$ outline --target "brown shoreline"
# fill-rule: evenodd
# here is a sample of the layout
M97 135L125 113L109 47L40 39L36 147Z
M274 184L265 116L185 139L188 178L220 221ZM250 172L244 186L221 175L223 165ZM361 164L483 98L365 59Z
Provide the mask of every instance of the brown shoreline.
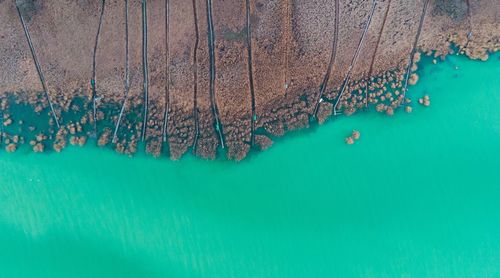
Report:
M330 59L334 34L335 0L329 0L327 5L319 5L311 1L265 1L249 0L249 25L246 19L246 1L212 0L214 33L215 97L219 112L228 158L242 160L251 148L252 134L252 99L256 100L255 147L264 149L273 142L263 134L281 136L288 131L309 126L319 89ZM215 126L210 97L210 59L206 0L181 1L169 0L168 39L166 35L165 1L148 1L148 33L149 107L147 129L147 151L157 156L167 146L173 159L177 159L192 147L199 126L196 155L213 159L220 144ZM100 9L100 1L56 3L52 1L33 1L23 0L21 7L49 88L49 94L59 111L72 111L71 102L78 96L88 99L91 95L92 57ZM401 93L403 79L417 31L425 1L387 1L379 1L358 58L352 70L351 79L340 102L345 115L364 107L365 99L364 88L370 88L369 103L388 114L406 101ZM465 1L448 1L430 0L417 44L419 51L443 57L448 54L452 43L457 45L462 53L474 59L487 59L487 53L500 49L500 9L495 0ZM112 2L107 0L96 58L96 75L98 92L101 97L99 118L103 126L100 132L101 142L110 141L109 132L118 115L103 115L105 107L119 105L123 99L125 66L125 39L124 1ZM0 95L10 92L24 92L34 108L40 105L40 98L35 96L41 87L13 1L0 1ZM338 51L324 95L326 100L334 100L349 67L371 8L371 1L341 0L339 10ZM143 85L141 49L141 1L129 0L130 98L125 114L142 106ZM116 147L119 151L133 153L140 138L140 122L123 122L121 139ZM317 120L322 123L332 114L333 105L325 100L319 107ZM167 128L168 145L163 143L164 110L169 106ZM196 72L196 100L199 113L194 113L194 72ZM247 36L251 33L251 53L247 53ZM249 68L253 74L254 92L250 89ZM391 85L398 94L385 92ZM193 6L198 14L195 23ZM169 92L166 96L167 75ZM379 103L382 96L386 104Z

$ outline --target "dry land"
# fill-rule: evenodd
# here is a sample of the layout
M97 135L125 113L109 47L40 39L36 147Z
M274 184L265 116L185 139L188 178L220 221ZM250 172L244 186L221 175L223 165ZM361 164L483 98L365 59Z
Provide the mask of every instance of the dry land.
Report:
M0 0L0 93L2 97L3 139L7 150L16 151L16 144L31 143L35 151L42 151L48 146L59 152L68 143L83 144L93 133L92 96L93 58L95 53L96 120L98 144L103 145L111 144L119 152L134 153L141 138L146 86L149 93L145 139L148 152L158 155L167 149L173 159L177 159L189 150L204 158L215 158L218 148L224 145L229 159L242 160L252 148L265 149L272 143L272 138L317 122L322 123L336 110L349 115L369 104L391 116L400 105L408 105L411 100L404 95L405 83L414 84L419 78L406 70L414 71L421 54L434 55L437 60L455 50L474 59L488 60L488 53L500 49L500 6L496 0L388 0L380 1L350 0L299 1L289 0L264 1L260 0L147 0L147 25L143 26L143 1L105 1L98 42L95 48L102 7L102 1L12 1ZM31 126L20 118L14 119L10 108L23 105L32 108L34 115L47 116L47 125L42 127ZM16 2L28 30L47 85L47 96L44 91L15 4ZM130 81L124 114L116 142L112 143L113 133L127 88L127 75ZM52 102L61 127L57 127L50 114L48 99ZM144 34L147 33L147 53L143 52ZM28 131L35 135L31 138L22 137ZM145 86L144 74L146 70L149 76ZM366 28L365 40L359 42Z

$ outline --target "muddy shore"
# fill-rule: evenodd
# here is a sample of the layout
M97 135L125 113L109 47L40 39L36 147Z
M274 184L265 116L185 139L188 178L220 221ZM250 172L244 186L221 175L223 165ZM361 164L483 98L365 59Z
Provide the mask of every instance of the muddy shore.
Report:
M204 158L214 158L223 143L229 159L242 160L252 148L265 150L272 142L271 138L318 122L322 123L338 113L349 115L368 105L391 116L398 107L411 105L411 95L405 95L405 87L418 81L418 76L413 74L421 55L432 55L439 59L455 50L473 59L488 60L488 53L500 50L500 7L496 0L389 0L381 1L351 0L303 1L281 0L274 1L170 0L135 1L106 1L103 8L101 1L0 1L0 95L2 99L2 147L13 152L18 144L32 144L34 152L49 148L59 151L69 144L85 144L87 138L95 136L99 145L109 145L123 153L135 153L142 134L145 85L148 92L148 103L145 139L148 152L157 155L167 152L175 160L190 150ZM32 41L48 89L45 95L16 6L16 2ZM93 134L92 85L94 54L95 58L96 118L97 134ZM126 90L128 95L116 142L111 141ZM46 120L47 125L31 126L23 116L29 114ZM147 59L148 83L144 84L145 59ZM56 117L51 115L48 99L53 103ZM147 47L144 53L144 29L147 35ZM144 14L148 15L147 24L143 25ZM125 80L128 75L130 80L128 89ZM54 118L62 124L58 129ZM101 27L96 45L99 22Z

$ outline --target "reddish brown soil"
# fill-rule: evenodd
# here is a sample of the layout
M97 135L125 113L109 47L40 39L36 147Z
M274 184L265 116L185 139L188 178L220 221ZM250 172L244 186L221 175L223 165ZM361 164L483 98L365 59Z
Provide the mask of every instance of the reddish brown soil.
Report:
M148 150L159 155L162 147L168 145L172 158L178 158L191 148L196 149L196 154L206 158L214 158L220 143L215 127L210 98L210 68L215 67L215 98L218 109L228 156L233 159L243 159L250 149L252 111L247 48L246 10L245 1L227 0L212 0L212 17L215 35L214 50L214 65L210 64L208 33L207 0L152 0L148 2L149 119L147 132ZM278 0L274 1L250 0L250 26L255 106L257 116L256 127L259 132L255 148L265 148L272 143L263 133L262 128L271 135L280 136L289 130L307 127L331 55L334 30L335 0L311 1ZM91 96L90 81L92 74L92 59L101 1L44 1L25 0L19 1L49 88L49 93L58 107L66 107L74 95ZM464 52L472 58L487 59L487 51L497 51L500 46L500 6L496 0L430 0L418 46L422 51L437 50L436 55L446 55L451 41L467 47ZM392 0L388 11L389 0L379 1L359 57L352 71L352 83L366 78L373 60L373 76L378 76L390 70L401 69L407 65L421 16L424 0ZM35 92L42 90L15 6L14 1L0 0L0 94L7 92ZM97 89L102 103L120 103L124 93L125 53L125 1L106 1L96 60ZM350 64L371 8L371 0L340 0L340 24L337 53L325 95L330 99L334 98ZM141 0L129 0L129 25L130 103L141 106L143 92ZM167 103L169 108L167 126L168 144L161 144L164 113ZM332 104L321 104L318 117L321 123L331 114ZM196 127L194 108L197 99L199 135L195 147ZM167 25L165 5L168 1L170 7ZM470 30L472 34L470 42L466 36Z

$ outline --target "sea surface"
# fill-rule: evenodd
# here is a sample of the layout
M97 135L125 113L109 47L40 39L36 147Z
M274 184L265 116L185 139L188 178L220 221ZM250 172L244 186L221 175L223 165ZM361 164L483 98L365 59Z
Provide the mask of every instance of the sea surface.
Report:
M12 155L0 150L0 277L240 277L500 277L500 55L491 55L488 62L471 61L464 57L452 56L434 66L428 59L419 66L420 82L410 88L409 96L414 99L413 113L408 114L401 110L391 117L371 111L331 120L321 127L293 133L284 137L268 150L239 163L224 160L204 161L188 155L176 162L139 154L132 158L92 146L96 143L90 141L85 148L69 147L61 153L34 154L22 148ZM343 140L354 129L361 131L361 138L353 145L346 145ZM424 107L415 102L426 93L431 97L431 107Z

